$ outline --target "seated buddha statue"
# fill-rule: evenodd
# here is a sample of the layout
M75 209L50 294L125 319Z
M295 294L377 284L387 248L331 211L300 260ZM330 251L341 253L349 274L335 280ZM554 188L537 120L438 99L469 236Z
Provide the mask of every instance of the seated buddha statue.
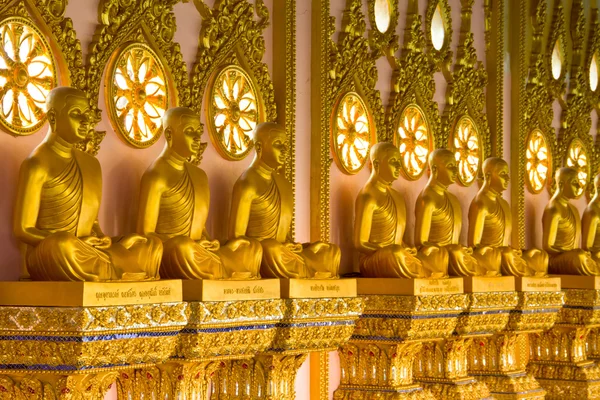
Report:
M199 116L189 108L179 107L167 110L163 117L163 126L166 143L164 150L142 176L138 222L138 231L147 235L157 236L162 240L164 248L160 273L161 277L175 279L260 279L259 271L262 254L260 243L256 240L241 236L232 240L221 246L219 241L209 239L205 226L209 209L210 194L207 175L204 171L186 160L196 155L200 148L203 129Z
M291 241L289 236L293 212L293 194L291 185L280 171L284 165L288 144L285 132L280 126L274 123L260 123L253 132L253 141L255 149L255 157L252 163L236 182L233 190L229 234L232 239L244 236L259 240L263 248L261 271L262 277L277 278L324 279L339 277L340 249L337 245L319 242L302 245Z
M415 242L420 252L427 252L435 249L444 248L448 253L448 271L450 276L476 276L486 274L486 269L477 262L472 253L472 249L458 243L462 225L462 211L457 198L448 191L448 187L455 182L458 171L454 154L446 149L436 149L429 156L430 179L418 197L415 209Z
M85 93L77 89L68 87L59 87L52 90L47 97L46 106L49 129L45 139L22 164L18 183L16 207L14 214L14 234L23 245L25 267L31 279L51 281L92 281L157 279L163 245L158 238L134 234L114 239L102 233L98 221L98 214L102 192L102 177L100 165L96 158L75 148L77 144L86 138L90 129L90 109Z
M580 242L581 225L578 210L568 201L575 198L581 188L578 178L577 170L570 168L561 168L555 173L556 191L545 208L542 219L543 227L543 248L549 255L549 272L554 274L581 275L600 275L600 271L590 252L579 248Z
M356 198L354 233L354 244L360 255L360 267L362 275L368 277L407 278L447 277L448 254L444 248L430 247L428 253L418 252L415 248L409 247L403 242L406 220L406 207L402 195L392 187L392 183L399 177L401 155L397 147L388 142L381 142L371 147L370 156L372 165L371 176Z
M470 205L469 214L468 244L473 248L473 255L481 265L487 265L490 270L501 271L503 275L512 276L547 276L548 256L545 251L537 249L523 251L510 247L509 242L512 229L512 215L507 201L502 198L502 192L508 188L509 180L509 166L502 158L492 157L485 160L483 164L484 181L483 185Z
M594 186L595 190L594 195L590 201L583 214L582 221L582 229L583 233L582 240L582 248L585 250L590 252L595 262L600 262L600 232L598 229L600 222L600 174L596 174L594 181Z

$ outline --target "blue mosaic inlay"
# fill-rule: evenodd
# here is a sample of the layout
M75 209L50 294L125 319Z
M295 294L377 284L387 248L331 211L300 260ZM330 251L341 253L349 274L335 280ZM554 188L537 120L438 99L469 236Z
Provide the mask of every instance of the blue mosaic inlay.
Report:
M461 313L457 311L456 313L436 314L421 315L399 314L362 314L360 318L377 318L398 319L416 320L425 319L450 318L455 318Z
M122 367L131 366L131 364L110 364L95 366L82 366L78 367L71 365L58 365L36 364L29 365L23 364L0 364L0 370L15 370L38 371L84 371L96 369L112 368L117 367Z
M63 336L25 335L18 335L0 336L0 340L5 341L11 340L18 341L36 341L59 342L84 343L90 342L116 340L123 339L132 339L154 337L170 337L175 336L180 332L176 331L167 331L165 332L145 332L127 333L109 334L89 336Z
M335 321L313 322L309 322L287 323L277 323L277 328L301 328L308 327L339 326L348 326L353 325L356 323L353 321L341 320L343 321Z
M554 309L540 309L520 310L511 310L510 313L513 314L535 314L552 313L556 313L561 310L558 308Z
M256 330L261 330L272 329L276 327L276 324L258 324L256 325L248 325L236 326L212 328L205 328L201 329L195 328L185 328L180 332L183 334L188 334L211 333L219 333L239 331Z

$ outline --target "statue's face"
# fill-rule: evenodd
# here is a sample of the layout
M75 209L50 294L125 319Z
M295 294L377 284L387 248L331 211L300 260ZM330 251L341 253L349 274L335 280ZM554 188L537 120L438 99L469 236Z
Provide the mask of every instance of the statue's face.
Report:
M169 125L169 129L171 129L171 148L179 155L185 158L188 158L197 154L201 145L201 137L203 133L200 118L198 115L185 114L178 118L181 121L174 121L174 125Z
M501 192L507 190L509 183L510 179L508 165L504 163L495 168L491 173L490 178L490 187L496 191Z
M569 173L562 177L562 193L569 199L576 198L579 193L581 189L581 186L576 173Z
M270 131L269 139L264 141L262 144L262 153L261 158L266 164L272 168L278 168L284 164L286 155L288 149L287 138L284 131L279 129Z
M68 96L64 107L56 107L61 110L56 115L55 131L59 134L61 138L72 144L78 143L86 139L89 131L90 117L89 103L85 97L73 96Z
M401 156L399 151L396 147L388 149L385 153L381 158L379 162L378 172L380 177L387 182L395 181L399 177L400 173L401 163L400 164Z
M458 171L457 164L454 155L450 153L450 154L440 157L439 161L436 163L437 169L437 179L441 184L449 185L455 182L457 177Z

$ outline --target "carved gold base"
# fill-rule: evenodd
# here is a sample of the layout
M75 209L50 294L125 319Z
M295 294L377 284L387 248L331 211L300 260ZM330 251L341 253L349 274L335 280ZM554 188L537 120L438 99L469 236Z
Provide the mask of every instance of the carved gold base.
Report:
M423 381L422 383L425 389L430 391L436 399L453 400L491 400L493 399L488 388L485 383L479 382L470 377L468 378L453 380L434 380L427 382Z
M378 387L361 386L353 387L344 385L337 389L334 394L334 400L370 400L374 399L381 400L436 400L436 397L428 390L424 390L420 385L414 385L399 389L385 389Z
M586 362L579 365L559 365L541 364L535 365L532 371L537 377L538 382L546 391L546 399L551 400L564 400L595 399L600 398L600 368L592 362ZM538 376L545 376L551 379L545 379Z
M65 400L76 399L87 399L94 400L103 398L113 385L118 372L114 371L91 374L82 374L74 375L62 374L28 373L26 370L21 373L14 371L0 371L0 399L14 400L21 399Z
M476 379L481 382L485 383L488 387L492 396L497 400L544 399L546 392L540 385L533 376L529 375L522 371L521 373L505 374L495 376L487 375L475 375Z
M296 396L295 389L296 374L302 363L306 360L307 354L290 355L274 354L262 354L248 360L235 360L224 362L213 378L211 400L252 400L256 399L277 400L295 400Z
M511 311L517 306L518 300L517 292L499 291L497 292L479 292L466 294L468 304L466 310L459 316L456 331L460 335L482 335L491 334L502 331L507 325L509 321ZM500 279L498 278L487 278L490 279ZM514 288L514 279L512 282Z

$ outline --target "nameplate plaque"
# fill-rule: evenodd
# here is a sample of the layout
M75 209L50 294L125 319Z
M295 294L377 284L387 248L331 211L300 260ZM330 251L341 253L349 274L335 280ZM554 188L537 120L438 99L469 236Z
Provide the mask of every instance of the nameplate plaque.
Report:
M517 291L524 292L556 292L561 290L561 279L557 277L515 277L515 287Z
M328 298L357 297L357 279L351 279L281 279L281 298L293 299L294 298Z
M561 287L564 289L585 289L600 290L600 276L590 276L568 275L552 275L552 277L560 278L561 282Z
M280 286L279 279L264 279L260 280L183 280L183 301L228 301L251 300L274 299L280 298Z
M156 280L158 281L124 282L66 282L8 281L0 282L0 305L9 306L46 306L69 307L92 307L179 302L182 302L182 287L181 280Z
M464 287L465 293L492 292L507 292L515 290L515 277L511 276L500 276L496 277L478 276L471 277L464 277Z
M463 278L429 279L413 279L391 278L357 278L358 295L409 295L413 296L455 294L462 294L464 289Z

